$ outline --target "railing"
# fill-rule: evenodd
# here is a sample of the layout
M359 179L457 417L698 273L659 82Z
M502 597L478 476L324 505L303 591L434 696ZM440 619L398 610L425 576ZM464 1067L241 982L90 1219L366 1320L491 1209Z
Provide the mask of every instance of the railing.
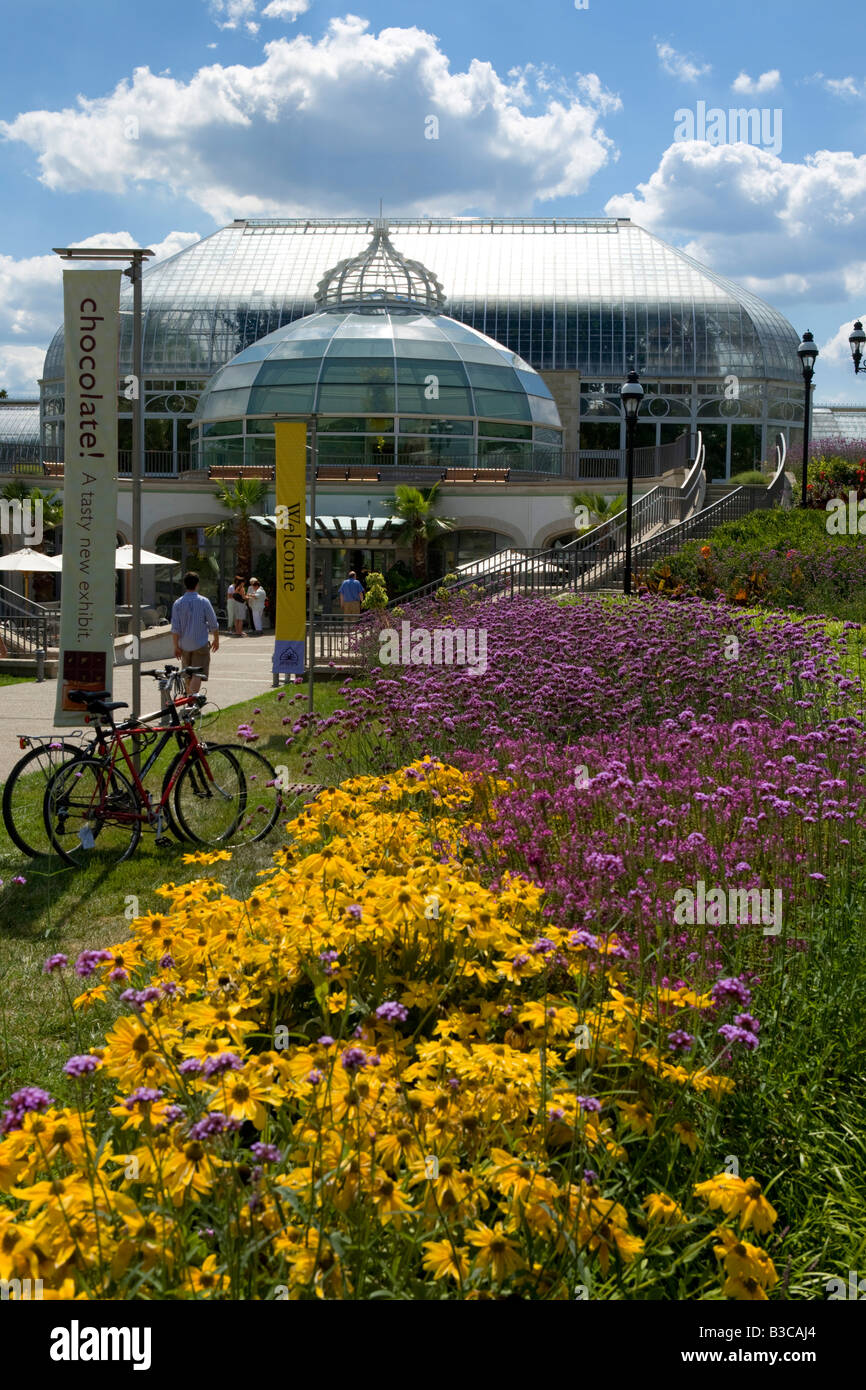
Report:
M561 452L537 449L522 455L504 451L479 457L472 453L443 456L433 451L400 459L359 454L343 458L327 458L320 449L318 460L319 470L360 472L359 482L379 480L386 483L435 481L453 470L472 471L476 481L517 482L532 479L544 481L612 481L626 478L625 450ZM5 446L0 455L0 474L62 477L64 457L62 448L29 445ZM689 437L687 432L667 445L636 448L634 474L637 478L657 477L675 468L684 466L688 457ZM144 450L143 477L164 477L207 472L207 464L191 451ZM118 476L131 476L132 456L130 449L118 451ZM245 465L214 461L218 471L240 471ZM273 464L260 465L273 478Z
M448 585L449 593L474 586L492 594L504 586L509 593L546 590L552 586L580 588L596 587L611 582L611 575L622 562L625 542L626 515L620 512L561 547L537 549L521 548L517 559L514 550L501 551L501 558L491 557L460 567L458 580ZM702 480L704 453L702 435L683 435L671 446L666 446L668 466L672 468L688 462L688 449L695 448L694 461L681 487L658 485L641 496L632 506L632 543L658 528L679 522L693 505ZM433 595L443 586L440 578L388 603L392 607Z
M34 601L0 584L0 634L10 656L24 655L59 644L59 614L53 613Z

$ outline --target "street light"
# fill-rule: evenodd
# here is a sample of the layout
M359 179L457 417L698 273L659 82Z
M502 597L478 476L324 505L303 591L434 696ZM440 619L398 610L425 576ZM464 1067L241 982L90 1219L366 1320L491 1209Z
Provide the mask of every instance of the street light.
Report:
M854 323L853 331L849 336L849 343L851 350L854 364L855 374L859 373L861 370L866 371L866 364L861 369L864 345L866 345L866 332L864 332L862 322L858 320Z
M634 442L639 408L644 392L639 382L637 372L632 368L620 392L626 425L627 481L625 556L623 591L625 595L630 595L631 591L632 504L634 471Z
M801 501L804 509L807 503L807 478L810 438L811 408L811 394L815 363L819 353L811 332L806 331L797 350L801 365L805 387L804 414L802 493Z

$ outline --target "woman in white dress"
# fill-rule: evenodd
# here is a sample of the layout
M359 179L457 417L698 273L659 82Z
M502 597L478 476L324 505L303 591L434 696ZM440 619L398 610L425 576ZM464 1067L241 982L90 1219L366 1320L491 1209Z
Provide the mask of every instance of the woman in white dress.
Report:
M263 615L266 599L266 592L255 576L250 578L247 594L247 602L252 618L254 629L257 635L263 632Z

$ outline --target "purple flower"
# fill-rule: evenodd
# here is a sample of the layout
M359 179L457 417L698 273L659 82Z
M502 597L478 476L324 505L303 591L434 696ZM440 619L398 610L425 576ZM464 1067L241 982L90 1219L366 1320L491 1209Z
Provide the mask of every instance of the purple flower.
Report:
M25 1087L11 1095L7 1103L7 1108L0 1120L0 1133L7 1133L20 1128L25 1114L32 1112L44 1112L53 1102L53 1098L45 1091L37 1087Z
M113 959L112 952L105 950L86 950L77 957L74 968L77 975L83 978L89 977L95 973L98 964Z
M738 1027L745 1029L755 1034L760 1031L760 1022L749 1013L741 1013L734 1016L734 1024Z
M243 1070L244 1062L236 1055L229 1052L225 1052L207 1058L204 1063L204 1076L209 1077L223 1074L231 1070Z
M128 972L124 967L116 967L108 973L108 980L113 983L118 983L126 981L129 977Z
M556 949L555 943L549 939L544 937L540 937L530 946L530 951L534 954L543 954L548 953Z
M314 1086L319 1084L323 1078L323 1073L317 1069L313 1069L308 1074L306 1079L308 1083Z
M73 1078L81 1078L97 1069L99 1062L95 1056L87 1054L83 1055L75 1055L69 1058L63 1068L64 1073Z
M349 1072L356 1071L361 1069L368 1065L368 1058L363 1049L356 1047L349 1047L343 1053L341 1057L341 1062L344 1069Z
M739 1043L751 1051L755 1050L759 1045L759 1038L751 1031L732 1024L725 1024L718 1029L718 1033L730 1044Z
M251 1145L251 1152L260 1163L279 1163L282 1159L282 1152L276 1145L269 1143L257 1142Z
M594 1097L587 1097L578 1095L577 1100L578 1104L582 1112L599 1112L602 1108L602 1104L600 1100Z
M140 990L128 989L121 993L120 1000L136 1012L141 1013L147 1004L154 1002L160 998L160 991L157 987L151 986Z
M194 1075L201 1074L204 1070L202 1061L194 1057L190 1057L182 1062L179 1066L178 1070L181 1075Z
M326 1047L334 1046L335 1039L329 1035L322 1035L317 1040L319 1046Z
M190 1127L189 1134L190 1140L200 1141L234 1129L236 1124L221 1112L210 1112Z
M62 953L58 953L51 956L44 962L43 969L43 973L51 973L56 970L65 968L68 964L68 957Z
M405 1022L408 1016L408 1009L397 1001L386 1001L376 1009L376 1016L385 1021L393 1023L400 1023Z
M355 903L347 906L346 911L347 915L353 917L356 921L360 921L362 917L362 909L360 904Z
M26 878L20 875L16 875L9 881L13 884L17 886L25 886L27 882Z
M711 992L713 999L718 1003L734 999L743 1004L748 1004L751 999L751 992L741 979L730 977L716 980Z
M142 1087L137 1089L126 1098L123 1103L126 1108L130 1110L134 1109L136 1105L149 1105L155 1103L161 1099L163 1095L161 1089Z
M673 1053L690 1051L694 1043L694 1037L686 1031L681 1029L677 1029L668 1034L667 1043L669 1050Z

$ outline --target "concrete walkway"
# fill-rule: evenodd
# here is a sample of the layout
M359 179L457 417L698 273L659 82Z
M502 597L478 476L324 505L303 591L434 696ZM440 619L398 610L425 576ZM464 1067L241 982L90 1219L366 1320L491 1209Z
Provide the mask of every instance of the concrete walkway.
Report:
M272 684L271 665L274 642L272 630L260 637L234 638L221 634L220 648L211 661L211 673L206 689L213 700L222 708L252 698L270 689ZM17 735L24 733L45 733L55 729L54 714L56 695L56 680L47 679L39 685L35 682L0 687L0 781L4 780L21 754ZM131 669L127 666L116 666L114 672L113 698L130 701L131 692ZM148 678L142 680L142 712L147 713L160 707L156 681ZM158 658L144 657L143 664L146 669L159 667L173 658L166 656Z

